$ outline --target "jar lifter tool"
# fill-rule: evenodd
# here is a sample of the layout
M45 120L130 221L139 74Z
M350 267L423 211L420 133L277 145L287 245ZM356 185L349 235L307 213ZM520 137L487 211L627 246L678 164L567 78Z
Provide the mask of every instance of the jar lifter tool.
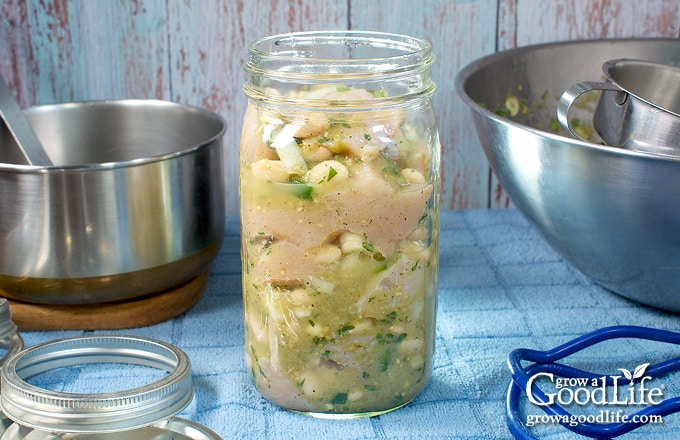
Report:
M582 378L604 380L607 388L616 383L615 378L620 376L593 373L555 362L586 348L607 340L627 338L649 340L680 345L680 333L638 326L612 326L593 331L547 351L540 351L523 348L513 350L508 357L508 366L511 372L512 380L508 389L506 403L506 421L511 432L518 439L537 439L529 431L523 422L520 410L520 397L523 390L527 390L530 378L540 372L551 373L562 378ZM592 438L611 438L622 435L645 424L638 420L648 420L650 416L664 416L680 411L680 397L667 398L657 405L649 406L629 415L627 422L601 424L585 422L574 423L566 422L579 419L556 403L550 403L549 397L532 382L531 393L534 400L544 404L539 407L547 414L552 416L563 426L575 433ZM680 356L651 365L646 368L645 376L655 378L680 369ZM522 367L522 361L535 362L527 367Z

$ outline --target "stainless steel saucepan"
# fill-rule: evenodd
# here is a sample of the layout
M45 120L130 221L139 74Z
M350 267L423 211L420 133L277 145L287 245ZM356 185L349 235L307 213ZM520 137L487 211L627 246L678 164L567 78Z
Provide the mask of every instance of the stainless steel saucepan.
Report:
M24 112L54 165L37 166L18 163L12 137L0 131L0 291L0 295L24 301L57 304L100 303L130 299L171 288L191 279L207 268L221 245L224 232L224 196L222 145L225 123L219 115L204 109L156 100L119 100L71 103L31 107Z

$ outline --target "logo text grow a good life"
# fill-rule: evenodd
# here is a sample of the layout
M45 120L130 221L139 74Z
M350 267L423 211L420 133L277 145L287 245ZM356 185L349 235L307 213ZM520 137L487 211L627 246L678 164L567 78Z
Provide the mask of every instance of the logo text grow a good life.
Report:
M664 400L662 387L651 387L652 377L644 375L650 363L638 365L633 371L621 368L622 376L610 376L611 383L607 386L607 376L596 378L574 378L560 377L550 373L541 372L534 375L529 379L525 391L529 401L536 406L545 406L555 404L565 407L572 405L595 405L603 407L598 414L587 414L571 415L567 417L550 415L527 416L527 426L532 426L538 423L560 423L575 426L582 423L596 423L600 424L619 423L663 423L663 417L658 415L636 416L628 416L620 407L613 412L610 407L631 406L647 407L660 404ZM531 391L535 382L540 380L550 382L554 388L553 392L544 391L547 401L538 400Z

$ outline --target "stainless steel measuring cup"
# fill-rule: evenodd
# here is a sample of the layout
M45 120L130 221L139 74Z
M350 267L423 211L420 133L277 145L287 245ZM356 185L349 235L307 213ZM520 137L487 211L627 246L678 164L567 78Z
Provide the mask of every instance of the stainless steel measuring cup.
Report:
M603 140L607 145L640 151L671 155L680 155L680 67L640 60L624 59L616 59L605 62L602 68L606 82L585 81L574 84L563 93L557 105L557 120L574 135L578 137L568 119L569 111L579 97L587 92L602 91L593 118L593 126Z

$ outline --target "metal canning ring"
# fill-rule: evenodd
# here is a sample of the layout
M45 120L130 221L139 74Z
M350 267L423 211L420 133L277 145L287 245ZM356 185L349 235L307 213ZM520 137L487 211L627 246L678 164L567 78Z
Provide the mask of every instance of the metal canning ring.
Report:
M154 339L133 336L97 335L56 340L33 346L10 358L2 368L2 387L0 395L0 406L5 415L20 425L51 432L74 433L98 433L124 431L150 425L171 418L187 406L194 397L189 358L182 350L170 344ZM167 375L152 383L127 390L95 394L58 392L31 385L24 379L57 368L96 363L115 363L139 365L167 371Z

